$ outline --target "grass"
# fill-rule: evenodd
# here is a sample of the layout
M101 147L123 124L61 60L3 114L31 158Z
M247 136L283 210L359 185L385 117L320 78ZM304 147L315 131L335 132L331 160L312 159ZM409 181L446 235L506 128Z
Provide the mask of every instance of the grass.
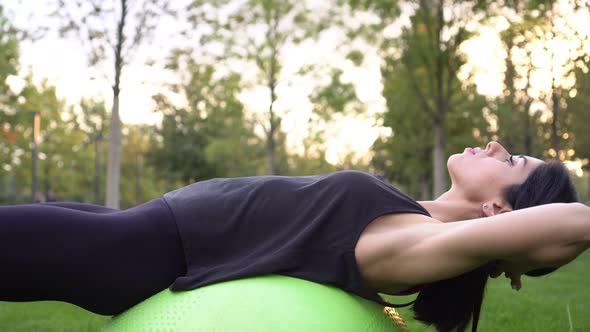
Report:
M48 332L71 332L100 331L101 327L105 325L110 317L96 315L70 304L57 302L48 302L12 303L0 302L0 331L11 332L27 332L31 331Z
M570 317L572 323L573 331L590 331L590 281L590 251L580 257L553 274L538 278L523 277L523 288L518 292L511 289L508 279L502 277L489 280L480 318L479 331L485 331L543 332L550 331L565 332L570 331ZM435 331L435 329L426 327L411 319L412 315L409 309L400 309L400 313L407 323L410 331ZM400 304L412 298L396 298Z
M512 290L507 280L502 277L488 283L487 293L482 310L480 325L480 331L530 331L570 331L568 308L574 331L590 331L590 283L586 280L590 279L590 251L552 275L539 278L524 278L522 289L518 292ZM84 310L65 303L49 302L17 303L0 302L0 331L41 331L45 332L58 331L98 331L105 325L109 318L92 314ZM411 319L411 314L406 308L399 311L408 324L410 331L435 331ZM399 297L395 299L400 303L412 299Z

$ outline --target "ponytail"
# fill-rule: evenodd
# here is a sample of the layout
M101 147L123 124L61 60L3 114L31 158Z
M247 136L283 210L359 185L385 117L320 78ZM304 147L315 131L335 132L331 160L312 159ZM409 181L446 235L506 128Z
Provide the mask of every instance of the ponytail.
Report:
M439 331L443 332L462 331L466 330L468 323L472 320L472 331L476 332L486 283L494 263L489 263L474 270L456 277L431 283L421 291L416 300L413 306L415 318L428 325L432 325Z

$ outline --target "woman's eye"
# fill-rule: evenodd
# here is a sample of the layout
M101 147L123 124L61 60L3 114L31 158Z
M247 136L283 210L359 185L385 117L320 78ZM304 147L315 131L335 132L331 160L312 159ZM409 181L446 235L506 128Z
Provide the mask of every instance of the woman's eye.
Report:
M514 165L513 157L511 154L509 158L504 161L508 162L510 165Z

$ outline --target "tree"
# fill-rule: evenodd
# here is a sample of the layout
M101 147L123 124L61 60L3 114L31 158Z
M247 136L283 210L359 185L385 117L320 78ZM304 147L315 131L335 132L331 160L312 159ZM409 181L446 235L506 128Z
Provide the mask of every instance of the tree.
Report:
M362 169L366 168L368 160L364 160L370 153L366 153L362 156L354 155L358 152L340 150L337 154L338 160L327 161L329 147L327 143L331 132L340 121L345 121L347 117L356 119L367 112L367 106L361 102L357 94L355 84L343 81L344 70L331 66L324 68L318 65L314 72L317 81L325 80L322 75L328 76L327 84L316 86L311 93L309 99L312 104L312 111L308 119L307 134L302 141L303 152L297 156L298 163L294 163L297 172L304 172L310 170L305 174L314 173L308 165L314 165L316 172L326 172L337 169ZM348 55L348 59L356 66L361 66L365 58L353 51ZM359 138L354 133L352 137ZM347 143L338 142L342 145Z
M253 124L245 120L243 112L244 107L237 97L240 90L240 76L236 74L218 77L214 67L210 65L202 65L189 58L183 65L183 73L187 74L178 85L172 87L174 91L178 92L186 98L188 104L184 107L178 107L163 95L156 96L157 112L163 113L162 123L156 131L147 156L147 162L155 168L175 186L182 185L215 177L227 177L251 175L260 173L261 161L264 151L261 147L261 141L253 132ZM170 68L177 71L179 67L178 59L171 59Z
M584 46L587 33L575 23L577 15L588 13L588 7L577 7L575 1L552 1L517 0L508 2L513 13L506 15L510 20L510 27L501 34L507 54L503 96L498 99L499 136L506 140L514 147L528 155L540 155L545 149L551 157L562 160L567 159L568 144L563 138L567 133L568 114L564 112L576 83L575 71L585 64L581 60L587 53Z
M8 101L9 95L14 95L13 91L10 91L10 88L6 79L12 75L16 75L19 67L19 45L18 36L15 29L8 19L4 14L2 6L0 6L0 97L1 95L0 103L5 103Z
M104 151L103 146L104 136L108 131L106 107L104 101L98 101L91 99L87 100L83 99L80 103L83 119L79 121L84 128L87 135L85 139L86 145L93 146L94 154L94 203L97 204L104 202L104 198L102 186L103 178L103 157Z
M38 86L32 83L32 79L28 76L25 86L19 96L19 102L16 106L14 115L8 119L11 128L14 128L15 140L11 145L10 159L3 166L13 184L9 192L11 196L10 203L30 202L31 166L31 157L30 148L32 132L31 110L37 111L40 116L40 123L38 143L39 169L38 178L40 184L38 192L47 194L51 191L56 192L59 198L84 202L91 196L92 179L86 175L91 174L93 161L92 151L87 151L84 139L87 134L80 129L78 119L73 109L65 107L65 102L57 97L55 88L44 81Z
M540 22L540 16L553 1L537 0L508 0L500 3L491 2L486 6L487 18L480 23L475 39L483 32L489 33L490 29L495 30L500 35L501 48L493 50L499 58L503 57L505 68L503 75L503 86L498 96L490 103L487 116L491 119L490 132L492 139L500 139L504 145L512 151L518 151L527 155L541 155L543 150L543 140L542 133L538 126L540 114L537 109L533 108L535 99L529 93L534 87L535 74L533 68L530 43ZM489 66L486 62L479 65L471 66L472 74L477 76L477 72Z
M573 120L567 138L573 141L573 150L576 152L574 156L582 162L582 168L585 174L587 183L586 186L586 199L590 199L590 111L590 70L586 69L579 69L576 71L577 79L576 96L569 103L568 110L571 114ZM590 66L590 57L587 56L584 60Z
M446 180L446 151L447 145L445 132L448 116L455 112L460 115L464 110L453 104L463 88L456 74L465 61L458 47L471 35L469 24L481 20L484 16L485 2L469 1L423 0L407 4L413 11L410 18L411 24L403 28L400 36L390 36L385 32L395 21L401 12L400 2L382 1L351 1L343 1L354 10L368 10L379 18L379 23L366 25L358 32L352 34L353 38L360 35L379 44L381 55L385 59L393 56L404 65L407 83L413 90L413 94L420 105L419 111L425 113L426 124L433 130L432 147L433 194L436 198L447 189Z
M110 125L109 148L106 194L106 205L113 208L119 208L119 203L121 160L121 125L119 105L120 85L124 67L133 59L134 54L141 45L150 38L157 26L157 22L161 15L169 13L167 1L159 0L120 0L111 2L89 1L71 1L57 0L54 15L62 20L60 32L63 36L72 35L78 38L85 46L88 53L89 64L93 66L104 65L111 60L112 67L108 70L103 68L112 84L113 98Z
M575 0L564 2L557 2L548 10L544 14L544 24L540 25L537 33L537 37L539 45L548 56L550 61L549 72L551 82L548 90L540 92L544 95L544 102L551 109L550 128L551 142L549 152L556 160L564 160L572 155L567 154L568 149L563 147L563 138L567 133L568 114L562 114L567 108L568 99L576 95L571 92L575 87L577 69L583 69L588 70L588 63L581 60L590 54L587 44L590 40L588 30L578 26L571 19L576 12L584 12L587 18L590 9L586 6L578 7Z
M250 0L239 2L231 0L217 0L211 1L195 0L187 8L190 21L194 30L210 28L212 32L203 36L198 44L202 47L209 45L218 46L216 60L225 62L229 68L239 62L246 73L253 70L252 79L244 78L251 86L264 86L268 94L268 109L264 114L258 113L258 124L263 128L267 154L267 174L276 174L276 164L277 135L281 127L281 115L275 107L279 98L278 89L281 84L287 84L288 77L282 70L282 58L287 55L287 47L298 43L318 33L324 26L321 22L323 17L316 12L313 20L306 1L286 0Z
M123 131L123 151L125 155L130 157L124 159L122 165L122 173L123 175L121 185L122 191L121 202L121 206L125 208L135 206L149 200L154 199L160 196L169 189L168 182L162 175L161 171L146 162L146 156L150 148L151 141L151 137L155 136L155 127L151 125L126 125Z
M423 103L415 102L420 98L414 86L408 84L409 79L407 67L397 57L385 58L382 67L384 89L383 93L387 103L387 110L384 116L384 125L392 129L392 135L377 140L373 147L375 155L371 164L387 178L404 188L407 193L424 200L432 199L432 155L434 134L430 125L429 113L422 110ZM490 136L486 129L487 123L482 114L482 110L487 104L486 99L477 94L474 87L470 86L456 92L451 100L450 109L457 109L447 115L448 122L445 128L445 136L448 137L447 148L451 151L461 151L466 146L483 145ZM428 84L428 80L421 76L415 76L416 84L423 86ZM401 56L410 56L412 52L408 52Z
M12 162L18 149L16 144L19 138L22 138L22 128L16 126L17 120L21 121L25 121L23 114L18 112L18 100L21 95L24 86L23 82L16 77L19 67L19 44L18 37L13 26L4 14L2 7L0 5L0 121L1 125L0 130L0 149L3 151L0 155L0 174L6 174L11 172Z
M520 13L526 20L520 23L514 23L501 35L507 54L505 62L507 67L504 76L504 85L503 94L498 97L496 113L498 118L497 133L505 145L514 151L519 151L527 155L541 155L543 138L536 128L539 120L539 112L530 109L534 100L527 92L531 88L532 70L530 62L531 56L531 50L526 45L531 36L535 23L533 19L529 18L524 13ZM521 130L513 130L517 127Z
M373 146L375 153L372 164L382 175L403 188L405 192L414 197L424 199L431 199L432 173L432 130L426 125L429 121L427 114L420 109L421 105L415 102L416 98L415 90L406 83L406 72L402 65L394 59L386 60L387 64L382 67L384 89L383 93L387 103L387 109L384 115L384 126L391 128L392 135L378 139Z

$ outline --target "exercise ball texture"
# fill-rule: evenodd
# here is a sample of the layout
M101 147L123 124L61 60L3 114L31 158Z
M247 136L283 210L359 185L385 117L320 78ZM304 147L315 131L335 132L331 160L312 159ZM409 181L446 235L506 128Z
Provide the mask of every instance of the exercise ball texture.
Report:
M300 279L275 275L262 276L219 283L184 292L172 292L167 289L149 298L112 319L104 330L113 332L132 331L191 331L214 332L302 332L308 331L335 332L382 332L402 331L394 321L384 313L384 308L378 304L346 292L337 288Z

